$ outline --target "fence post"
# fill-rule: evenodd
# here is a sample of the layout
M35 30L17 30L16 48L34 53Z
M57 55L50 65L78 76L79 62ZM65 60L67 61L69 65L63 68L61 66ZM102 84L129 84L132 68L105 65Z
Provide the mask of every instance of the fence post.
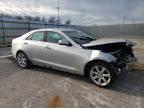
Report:
M30 24L30 19L28 22L28 30L31 31Z
M47 28L47 23L45 21L45 28Z
M3 37L4 45L7 45L6 37L4 29L4 22L2 17L1 19L2 27L2 31Z

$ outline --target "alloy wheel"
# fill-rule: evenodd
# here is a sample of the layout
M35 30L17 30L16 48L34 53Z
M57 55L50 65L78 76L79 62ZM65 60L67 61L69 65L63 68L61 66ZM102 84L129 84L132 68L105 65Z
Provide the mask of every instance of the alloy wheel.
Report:
M25 55L26 54L20 53L18 53L17 57L17 61L20 67L24 67L23 68L27 66L27 59Z
M105 86L109 84L111 80L111 76L110 73L106 67L97 65L95 66L93 66L90 71L90 76L93 82L98 85L101 86Z

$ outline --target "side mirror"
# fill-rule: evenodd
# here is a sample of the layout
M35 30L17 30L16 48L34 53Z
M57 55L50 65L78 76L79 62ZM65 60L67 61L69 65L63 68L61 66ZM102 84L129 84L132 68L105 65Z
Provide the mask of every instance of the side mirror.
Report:
M59 45L64 45L71 46L71 45L66 39L62 39L58 41Z

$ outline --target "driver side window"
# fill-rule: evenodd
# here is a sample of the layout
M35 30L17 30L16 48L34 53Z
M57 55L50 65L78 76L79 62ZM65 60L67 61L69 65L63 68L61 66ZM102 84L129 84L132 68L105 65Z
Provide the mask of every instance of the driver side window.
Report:
M46 35L47 41L47 42L56 43L60 42L58 41L66 38L64 38L64 37L59 34L55 32L47 32L47 37Z

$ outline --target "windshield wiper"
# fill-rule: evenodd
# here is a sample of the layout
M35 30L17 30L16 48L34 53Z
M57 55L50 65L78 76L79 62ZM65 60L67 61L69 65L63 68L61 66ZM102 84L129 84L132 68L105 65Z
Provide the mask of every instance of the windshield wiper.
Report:
M77 37L71 37L74 38L82 40L89 40L87 38Z
M85 36L81 36L81 37L91 40L96 40L93 38Z
M89 41L96 40L90 37L84 36L80 36L82 37L71 37L74 38L82 40L91 40Z

